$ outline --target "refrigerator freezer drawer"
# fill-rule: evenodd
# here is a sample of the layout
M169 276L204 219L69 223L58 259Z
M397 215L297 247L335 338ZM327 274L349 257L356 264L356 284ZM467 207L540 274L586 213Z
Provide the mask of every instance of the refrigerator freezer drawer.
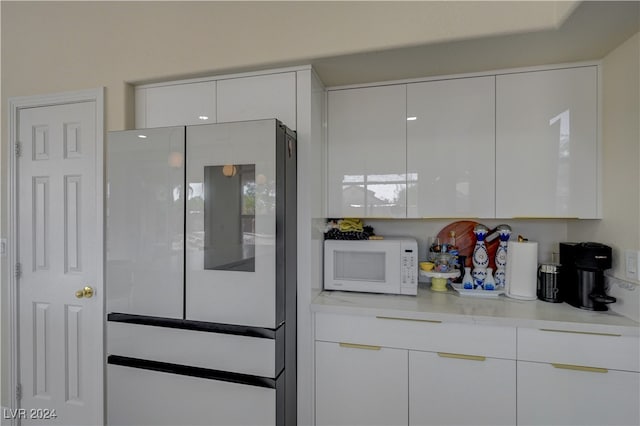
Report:
M107 368L107 424L112 426L119 425L152 425L156 426L195 425L277 425L280 418L277 402L278 384L273 388L234 383L225 381L109 364Z
M169 326L157 326L110 321L107 324L107 354L160 362L274 378L278 376L284 367L284 326L275 331L265 330L272 333L273 338L231 334L215 332L217 324L204 324L210 328L206 331L171 327L173 324L163 319L156 320Z

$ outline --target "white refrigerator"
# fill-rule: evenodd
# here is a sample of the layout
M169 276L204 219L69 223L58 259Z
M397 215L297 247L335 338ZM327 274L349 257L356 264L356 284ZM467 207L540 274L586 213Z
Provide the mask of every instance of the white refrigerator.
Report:
M110 132L107 141L106 283L107 301L107 423L111 425L294 425L296 419L296 135L275 119L205 125Z

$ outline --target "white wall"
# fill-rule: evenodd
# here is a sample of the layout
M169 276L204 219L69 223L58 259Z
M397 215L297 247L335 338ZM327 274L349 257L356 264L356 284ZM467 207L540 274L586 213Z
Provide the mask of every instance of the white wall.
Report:
M597 241L611 246L613 251L613 267L608 273L609 293L618 299L615 304L610 305L612 310L640 321L640 281L626 278L624 250L640 250L640 32L619 46L603 59L603 192L603 219L596 221L580 221L570 222L567 231L569 239L576 241Z
M211 74L232 70L246 70L284 65L309 63L310 59L430 43L557 28L579 1L526 2L512 1L477 2L244 2L2 2L3 96L20 96L102 86L107 86L107 130L120 130L131 124L131 110L126 108L128 82L150 81Z
M568 227L568 238L577 241L597 241L611 246L613 250L613 262L612 275L625 280L624 261L624 249L640 250L640 244L640 66L640 32L614 50L604 58L602 67L603 101L603 144L602 148L603 166L602 190L603 198L603 219L598 221L579 221L571 222Z

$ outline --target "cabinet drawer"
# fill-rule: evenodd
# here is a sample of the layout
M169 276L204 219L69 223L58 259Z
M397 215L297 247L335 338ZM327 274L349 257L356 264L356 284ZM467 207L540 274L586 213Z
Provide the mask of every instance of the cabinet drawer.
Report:
M451 323L391 317L377 317L316 313L316 340L351 343L379 346L472 355L500 358L515 359L516 332L514 327L482 326L471 324Z
M638 406L640 395L640 373L623 371L609 371L605 373L593 371L580 371L554 368L548 364L517 361L517 424L521 426L530 425L578 425L585 426L622 425L627 426L640 424L640 410Z
M518 360L586 366L631 371L640 371L640 363L639 340L638 336L624 336L613 334L576 332L563 330L549 329L544 330L519 328L517 332L518 340Z

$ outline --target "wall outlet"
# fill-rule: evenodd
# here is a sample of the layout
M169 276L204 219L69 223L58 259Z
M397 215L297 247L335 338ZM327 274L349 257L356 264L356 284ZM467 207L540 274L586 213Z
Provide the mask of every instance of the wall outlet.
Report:
M625 272L628 279L636 280L640 280L640 273L639 269L640 261L640 251L632 250L625 250Z

